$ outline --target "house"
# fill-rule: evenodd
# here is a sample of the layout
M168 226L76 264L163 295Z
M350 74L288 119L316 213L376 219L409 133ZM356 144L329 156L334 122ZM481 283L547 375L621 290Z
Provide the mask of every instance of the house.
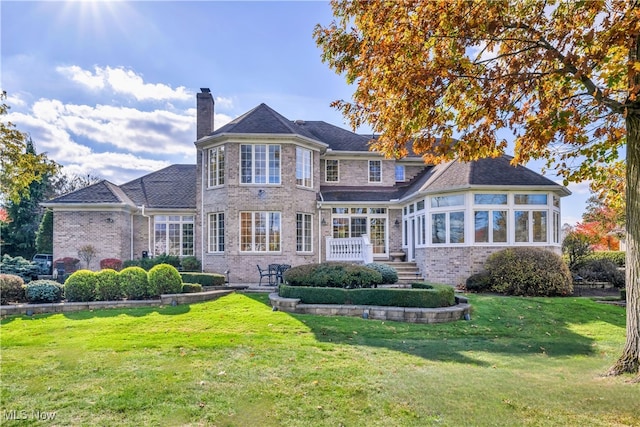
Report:
M415 262L423 279L456 285L481 268L486 258L495 251L514 246L536 246L560 252L561 198L570 194L567 189L522 166L512 167L508 156L471 162L454 162L438 165L425 165L421 157L412 155L397 160L387 159L367 149L370 138L320 121L289 120L263 103L215 131L213 126L214 100L208 88L197 94L197 165L173 165L119 186L105 180L43 204L54 211L54 259L76 255L78 247L91 242L99 252L97 258L132 259L164 253L200 258L205 272L227 272L232 283L257 281L257 265L318 263L326 260L387 261L403 252L403 260Z

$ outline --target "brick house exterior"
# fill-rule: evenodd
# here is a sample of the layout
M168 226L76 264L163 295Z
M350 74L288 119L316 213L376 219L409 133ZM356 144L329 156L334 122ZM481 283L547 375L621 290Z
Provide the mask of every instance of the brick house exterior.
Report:
M509 156L464 163L456 162L433 166L425 165L421 157L413 155L397 160L384 158L368 150L369 138L320 121L290 121L263 103L214 132L214 101L208 88L197 94L197 165L173 165L119 186L105 180L43 204L54 211L54 259L77 255L77 248L90 242L98 251L97 260L107 258L132 259L166 253L200 258L206 272L227 272L231 283L248 283L258 281L256 265L317 263L333 258L329 242L368 236L374 261L387 261L394 252L403 251L407 260L416 262L424 279L456 285L481 268L487 255L509 246L537 246L560 252L560 198L569 194L567 189L526 168L511 166Z

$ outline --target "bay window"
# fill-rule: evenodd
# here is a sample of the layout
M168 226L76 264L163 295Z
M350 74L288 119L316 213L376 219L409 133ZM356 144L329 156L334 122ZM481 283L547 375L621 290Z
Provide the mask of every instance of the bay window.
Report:
M225 165L225 150L223 146L208 149L209 164L208 171L208 187L212 187L224 185L225 181L224 169Z
M224 252L225 248L224 231L224 212L219 212L217 213L210 213L208 222L209 226L208 233L208 252L213 253L220 252Z
M248 184L280 184L281 180L280 164L281 160L280 153L280 145L245 144L240 145L240 167L241 183Z
M312 252L312 215L308 214L298 213L296 216L296 252Z
M300 147L296 147L296 185L310 188L312 185L312 154L311 150L305 149Z

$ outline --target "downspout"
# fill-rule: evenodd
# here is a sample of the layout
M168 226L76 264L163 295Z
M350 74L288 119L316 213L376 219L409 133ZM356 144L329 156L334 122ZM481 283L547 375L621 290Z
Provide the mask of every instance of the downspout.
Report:
M151 227L150 216L146 215L145 214L145 205L143 205L139 208L141 208L141 216L147 218L148 226L148 245L147 252L150 257L152 255L150 250L151 244ZM132 235L132 239L133 241L133 237Z

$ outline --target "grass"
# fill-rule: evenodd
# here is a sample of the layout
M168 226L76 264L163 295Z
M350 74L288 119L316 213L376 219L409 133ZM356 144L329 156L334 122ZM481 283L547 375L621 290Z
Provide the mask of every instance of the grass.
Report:
M472 320L438 325L420 325L350 318L297 315L271 311L265 294L233 294L215 301L185 306L12 317L3 320L0 328L2 425L13 425L5 419L15 410L33 424L53 425L362 426L540 425L621 426L640 425L640 387L625 382L632 377L600 377L619 355L624 342L625 309L580 298L524 298L471 295ZM55 413L54 421L38 421L33 411Z

